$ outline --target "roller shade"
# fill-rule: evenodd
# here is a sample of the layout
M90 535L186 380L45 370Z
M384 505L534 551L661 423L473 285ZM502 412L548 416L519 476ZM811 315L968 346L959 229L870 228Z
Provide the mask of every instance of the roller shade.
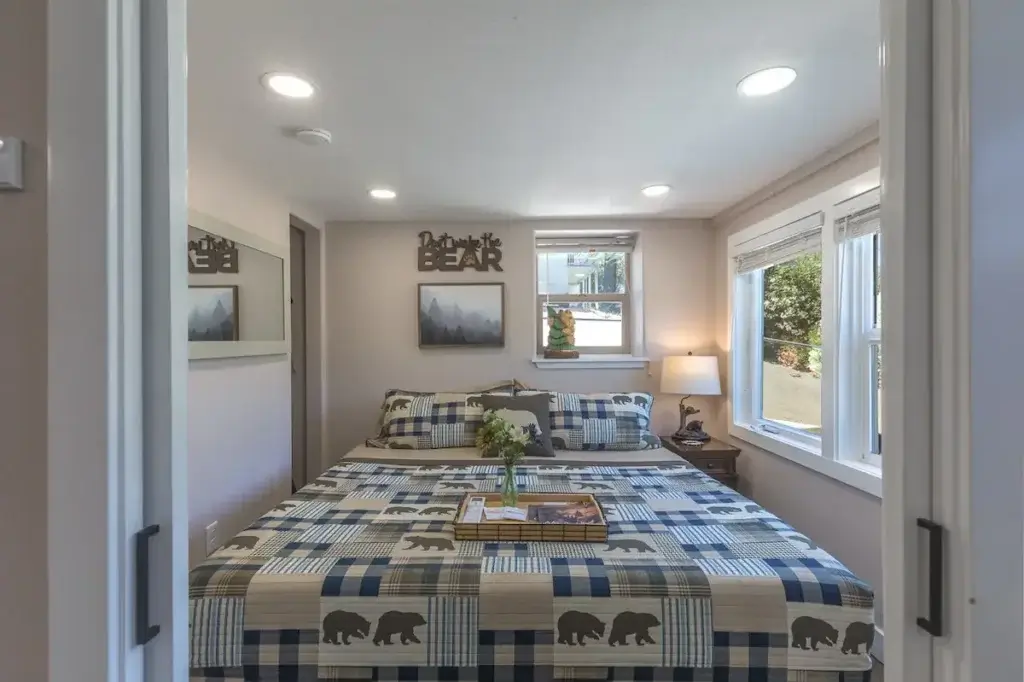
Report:
M570 234L562 235L537 235L536 240L536 247L538 251L571 253L594 252L623 252L630 253L634 250L636 242L636 233L624 233L615 235L574 235Z
M837 241L842 241L870 235L880 232L881 225L880 220L881 211L880 206L876 205L858 212L840 218L835 223Z
M778 232L791 235L767 245L735 256L738 274L743 274L766 268L772 265L793 259L802 255L821 251L821 232L824 222L824 213L819 212L778 229Z

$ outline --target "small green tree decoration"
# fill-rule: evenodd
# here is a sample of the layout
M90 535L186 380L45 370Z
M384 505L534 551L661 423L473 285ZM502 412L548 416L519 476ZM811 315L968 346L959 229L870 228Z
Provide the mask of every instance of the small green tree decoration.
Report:
M502 490L502 505L507 506L516 506L518 492L515 480L515 467L523 458L526 446L531 440L530 435L521 428L501 417L493 410L487 410L483 416L483 424L477 429L476 444L483 457L496 457L501 459L505 468Z
M552 306L547 306L549 327L547 348L545 352L545 357L562 358L578 358L579 355L575 348L574 337L575 323L571 310L558 310Z

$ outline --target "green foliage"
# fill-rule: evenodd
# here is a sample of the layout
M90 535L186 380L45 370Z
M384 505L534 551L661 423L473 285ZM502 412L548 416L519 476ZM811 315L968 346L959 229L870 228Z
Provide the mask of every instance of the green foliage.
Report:
M820 253L807 255L767 268L763 273L764 305L763 332L765 337L815 346L821 346L821 276L822 262ZM821 371L821 353L817 348L765 343L765 359L786 365L802 371Z
M499 457L507 468L514 466L523 458L526 446L530 440L530 436L521 429L498 415L494 410L487 410L483 416L483 423L476 431L476 445L484 457Z

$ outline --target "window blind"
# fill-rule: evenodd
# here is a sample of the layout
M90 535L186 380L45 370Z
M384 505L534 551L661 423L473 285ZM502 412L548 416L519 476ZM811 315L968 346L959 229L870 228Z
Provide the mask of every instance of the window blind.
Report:
M842 241L866 236L880 232L881 225L880 220L881 208L878 204L861 211L842 217L835 222L836 234L836 241Z
M824 213L819 212L778 229L777 231L789 235L765 246L736 255L737 274L744 274L765 268L806 254L821 252L821 232L824 222Z
M537 235L536 240L536 249L541 251L571 253L594 252L621 252L630 253L634 250L636 242L636 233L625 233L614 235L589 235L585 234L575 235L571 234L561 235Z

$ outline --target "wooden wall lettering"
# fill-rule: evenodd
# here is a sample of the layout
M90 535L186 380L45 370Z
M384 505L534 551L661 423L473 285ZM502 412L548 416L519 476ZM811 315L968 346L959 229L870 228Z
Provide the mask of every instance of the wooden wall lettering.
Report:
M237 274L239 270L239 251L234 241L208 234L195 240L188 240L188 270L190 274L214 274L218 273Z
M435 238L430 231L419 232L420 244L418 251L418 271L443 271L448 272L472 269L482 272L492 269L503 273L500 263L502 256L501 247L503 243L490 232L482 234L480 239L475 239L471 236L457 239L444 233Z

